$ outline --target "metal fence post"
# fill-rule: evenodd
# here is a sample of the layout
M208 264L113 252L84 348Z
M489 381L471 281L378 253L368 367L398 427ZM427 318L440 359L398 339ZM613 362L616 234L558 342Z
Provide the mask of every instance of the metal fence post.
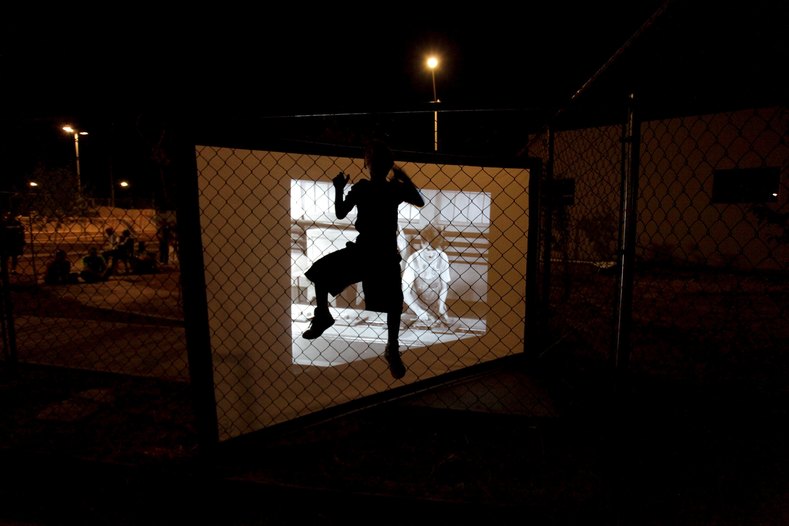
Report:
M10 283L8 265L9 254L8 251L9 242L7 232L6 225L4 224L0 233L0 291L2 295L0 309L1 324L0 329L2 333L3 346L7 360L9 364L15 365L17 361L16 336L12 302L10 292Z
M541 190L547 198L541 201L541 212L544 212L544 235L542 239L543 245L543 288L542 293L543 309L547 313L551 303L551 283L552 263L551 259L552 251L553 218L554 204L553 194L554 166L554 130L551 126L548 130L548 157L542 186Z
M183 127L176 129L175 162L178 190L177 217L178 255L180 267L187 349L195 415L197 423L199 444L203 453L211 453L218 444L218 429L208 315L201 234L195 145L191 138L182 135Z
M543 334L544 325L541 321L541 306L538 282L540 255L539 257L541 225L540 216L541 196L542 162L538 159L534 159L531 164L529 186L529 217L527 251L526 258L527 262L526 279L526 336L525 341L527 346L526 355L532 358L536 356L535 351L540 348L540 338Z
M617 258L618 262L617 285L614 310L615 325L612 358L615 374L624 371L628 362L631 344L633 279L633 269L635 253L638 181L640 146L640 123L637 117L635 94L630 94L628 98L627 120L623 129L622 148L622 167L619 233Z

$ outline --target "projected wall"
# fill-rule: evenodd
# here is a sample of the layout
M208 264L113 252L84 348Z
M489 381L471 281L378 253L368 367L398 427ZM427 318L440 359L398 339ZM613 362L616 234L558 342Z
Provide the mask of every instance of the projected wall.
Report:
M340 170L351 176L351 184L365 177L361 158L203 146L196 149L206 292L220 438L232 437L413 382L524 351L525 282L528 218L527 169L396 161L422 192L426 203L421 209L402 204L399 215L399 244L405 301L399 341L407 373L401 380L392 379L384 356L386 316L366 310L359 287L350 287L329 303L337 323L315 341L301 338L313 313L315 291L303 273L315 260L355 239L354 213L339 221L334 215L332 179Z
M421 191L426 203L421 209L402 203L399 212L399 242L405 302L400 338L401 352L482 334L486 331L485 313L487 309L489 228L491 198L488 192L436 190L427 188ZM336 322L319 340L309 341L298 337L308 326L314 307L314 287L303 275L312 262L354 240L357 234L354 228L355 210L341 221L334 217L334 190L331 182L293 179L290 186L291 209L291 267L293 314L293 361L305 365L329 366L383 354L386 338L386 314L365 311L360 283L332 300L332 311Z

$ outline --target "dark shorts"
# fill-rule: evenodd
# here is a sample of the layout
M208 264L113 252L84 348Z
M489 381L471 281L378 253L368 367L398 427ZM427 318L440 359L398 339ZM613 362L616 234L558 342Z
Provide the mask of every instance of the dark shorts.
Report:
M403 309L403 296L401 282L400 254L369 252L361 249L353 243L348 243L346 248L330 253L314 262L304 275L314 283L324 285L334 297L350 285L361 282L364 296L366 310L378 312L390 312Z

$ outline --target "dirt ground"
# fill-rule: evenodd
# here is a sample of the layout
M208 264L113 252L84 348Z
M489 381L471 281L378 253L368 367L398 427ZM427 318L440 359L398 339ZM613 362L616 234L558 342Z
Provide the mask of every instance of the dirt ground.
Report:
M638 347L625 376L613 377L601 351L590 343L607 339L594 332L606 310L609 277L600 276L575 291L576 302L553 314L576 322L536 361L508 361L473 376L382 403L297 422L227 442L210 451L200 448L190 383L40 365L0 363L0 524L58 524L368 524L400 525L445 523L536 524L695 525L789 525L789 390L787 386L786 326L769 322L786 318L785 283L744 280L728 285L718 279L704 288L704 277L664 276L639 284ZM38 295L24 313L43 315L66 304L73 317L101 316L130 323L143 318L137 313L104 311L77 298ZM518 410L494 411L484 398L494 392L498 406L508 394L527 403ZM674 305L660 304L658 298L669 298Z
M0 491L5 503L0 515L12 524L180 524L197 521L206 524L362 524L373 515L379 524L475 523L522 524L525 519L542 524L786 524L789 519L789 431L786 398L743 384L710 389L651 377L634 377L614 391L599 365L569 370L557 361L535 367L525 364L489 373L433 391L428 398L416 396L323 420L230 441L208 456L199 453L188 385L37 367L3 368L0 459L5 469ZM533 416L436 408L435 399L448 400L473 390L475 385L517 381L519 375L549 397L555 411Z

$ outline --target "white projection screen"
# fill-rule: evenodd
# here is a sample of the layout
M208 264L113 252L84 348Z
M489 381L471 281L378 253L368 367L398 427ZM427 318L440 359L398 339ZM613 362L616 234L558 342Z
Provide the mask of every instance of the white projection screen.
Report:
M400 350L408 372L400 381L391 378L383 354L386 341L386 315L365 310L360 287L351 287L330 301L336 323L315 341L301 338L314 308L314 289L303 273L314 260L354 239L353 214L341 221L334 216L332 178L341 170L352 177L349 185L366 177L361 158L204 146L196 147L206 288L220 441L401 386L524 351L525 289L529 174L527 169L396 161L420 189L427 203L422 208L400 205L399 238L404 275L410 281L431 272L425 267L406 273L425 231L440 232L435 244L450 266L440 275L449 288L443 300L447 315L437 324L418 315L417 307L406 303L400 334Z

